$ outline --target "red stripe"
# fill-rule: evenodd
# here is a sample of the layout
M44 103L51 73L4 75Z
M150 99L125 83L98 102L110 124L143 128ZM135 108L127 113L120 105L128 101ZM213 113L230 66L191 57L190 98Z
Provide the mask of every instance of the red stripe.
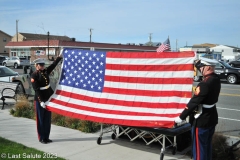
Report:
M84 115L76 113L74 113L58 109L47 106L48 109L53 112L57 113L61 115L67 116L73 118L81 119L83 120L87 120L100 123L112 124L124 126L132 126L147 127L151 127L158 128L156 127L163 128L161 127L167 128L171 128L174 126L174 122L172 121L150 121L132 120L115 119L109 118L101 118L92 116Z
M200 149L199 146L200 148L199 144L200 146L199 142L198 133L198 129L197 127L195 132L196 146L196 160L200 160Z
M112 76L106 75L104 78L105 81L122 82L135 83L152 84L192 84L193 82L193 78L155 78L139 77L128 77L116 76Z
M186 71L190 70L193 71L193 64L186 64L178 65L180 64L173 65L175 64L167 65L133 65L115 64L106 64L106 69L117 70L122 70L139 71Z
M172 114L162 114L146 113L147 112L143 113L137 111L137 110L133 112L134 111L125 111L105 109L94 108L86 106L75 104L59 100L52 98L50 102L52 102L63 106L67 106L69 108L77 109L87 111L94 112L98 114L99 113L107 114L112 115L120 115L137 116L149 116L166 117L173 118L178 116L179 114L180 113Z
M188 91L154 91L142 90L126 89L116 88L112 88L104 87L103 92L108 93L113 93L127 95L132 95L143 96L160 97L170 97L174 96L179 97L191 98L192 96L192 92Z
M160 52L162 53L156 52L133 52L129 53L123 52L107 52L107 58L181 58L194 57L195 55L193 51L187 51L185 52Z
M82 100L95 103L104 104L109 104L122 106L137 107L141 107L156 108L160 108L164 109L169 108L167 109L173 108L177 108L181 109L185 108L186 104L180 103L162 103L156 102L158 103L148 102L140 102L128 101L111 99L103 98L97 98L84 95L74 93L61 90L57 90L56 93L57 95L61 95L66 97L70 97L76 99Z
M40 140L40 136L38 132L38 117L36 105L36 101L34 101L34 107L35 111L36 121L37 130L38 140Z

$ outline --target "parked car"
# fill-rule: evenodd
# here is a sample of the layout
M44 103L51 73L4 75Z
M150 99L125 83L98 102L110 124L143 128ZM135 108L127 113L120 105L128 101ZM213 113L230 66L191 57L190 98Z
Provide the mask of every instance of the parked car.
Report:
M16 72L7 67L3 66L0 66L0 81L12 82L13 77L20 75L17 73L19 72Z
M215 61L217 62L215 68L215 73L218 74L221 80L227 80L227 82L231 84L235 84L239 82L240 80L240 68L235 68L231 66L227 63L223 61ZM203 75L198 75L193 77L193 80L197 82L197 81L201 81L203 77L201 76Z
M235 61L230 61L228 64L233 67L240 68L240 59L239 59Z
M5 56L0 56L0 65L3 65L3 61L7 60L7 57Z
M2 64L5 66L10 67L14 67L15 69L19 67L20 66L25 66L29 67L30 65L30 60L26 57L19 57L21 58L17 57L10 57L9 59L5 60L4 60Z

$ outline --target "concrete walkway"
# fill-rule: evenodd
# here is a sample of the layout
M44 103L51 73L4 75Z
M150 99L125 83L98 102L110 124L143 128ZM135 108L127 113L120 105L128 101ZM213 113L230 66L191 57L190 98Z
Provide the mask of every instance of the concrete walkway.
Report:
M47 144L43 144L38 142L36 130L36 122L30 119L13 117L9 112L9 108L6 106L5 110L0 110L0 136L9 140L17 142L22 144L28 147L31 147L44 152L56 154L59 158L60 157L71 160L160 160L160 152L161 146L159 145L146 146L144 142L131 142L127 139L122 138L113 140L111 138L111 133L105 134L104 133L101 145L97 145L97 140L99 136L99 133L90 134L84 133L79 131L54 125L52 125L50 139L52 139L54 143ZM189 157L178 152L176 155L172 155L170 149L165 152L164 160L189 160Z

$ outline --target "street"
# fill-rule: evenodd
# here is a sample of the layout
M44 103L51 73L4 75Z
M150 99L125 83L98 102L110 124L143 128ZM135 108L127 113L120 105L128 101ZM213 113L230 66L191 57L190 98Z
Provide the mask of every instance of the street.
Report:
M240 95L240 85L239 83L234 85L235 84L227 84L226 82L222 81L222 86L221 91L217 105L218 114L219 118L219 123L216 128L216 132L223 133L221 134L232 136L240 136L240 104L239 106L240 99L239 101ZM16 69L10 68L12 69L20 74L23 74L23 69ZM196 86L198 83L199 82L194 82L192 87L196 87Z

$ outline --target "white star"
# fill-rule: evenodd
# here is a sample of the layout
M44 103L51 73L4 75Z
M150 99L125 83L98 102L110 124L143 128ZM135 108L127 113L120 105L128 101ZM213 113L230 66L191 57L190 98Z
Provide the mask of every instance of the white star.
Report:
M86 77L85 75L85 79L88 79L87 75Z
M77 81L76 85L78 86L79 83Z
M100 77L99 81L102 82L102 79Z
M93 56L96 57L96 53L94 53Z
M81 55L81 52L77 53L80 55Z
M74 52L73 50L72 54L76 53Z
M92 82L89 80L88 83L89 84Z
M100 65L103 66L103 62L101 62Z
M103 53L101 56L102 57L104 57Z
M86 84L83 84L83 87L86 87Z
M95 71L93 68L92 72L94 73Z
M72 83L70 82L72 81L68 81L68 84Z
M102 74L103 71L102 70L98 71Z
M68 53L68 50L65 50L65 53Z
M92 88L95 86L91 85L91 89Z
M85 63L88 64L88 61L86 59Z
M94 66L96 62L95 61L91 62L93 63Z
M99 85L98 89L101 90L101 87Z
M82 75L86 74L84 73L86 72L82 72Z
M70 75L72 78L72 73Z
M73 82L74 81L77 79L73 78Z

